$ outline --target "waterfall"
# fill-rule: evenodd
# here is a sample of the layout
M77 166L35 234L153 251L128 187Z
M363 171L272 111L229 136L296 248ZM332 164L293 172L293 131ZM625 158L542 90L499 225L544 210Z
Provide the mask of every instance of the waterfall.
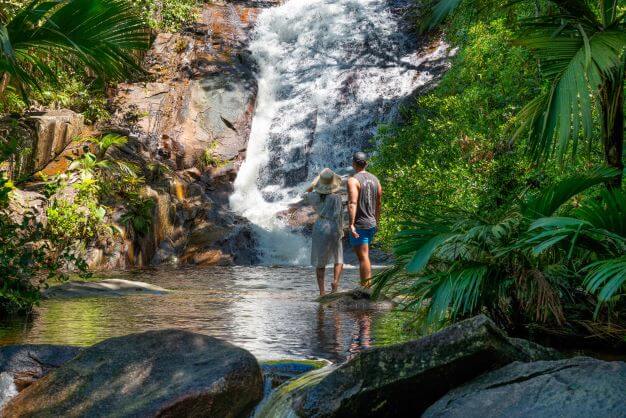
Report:
M416 34L408 34L407 25L400 15L413 1L400 0L289 0L282 5L265 10L259 16L250 46L251 53L258 66L258 97L246 157L236 179L230 202L233 209L250 220L256 231L262 261L266 264L307 264L309 245L304 237L290 230L276 215L297 201L308 184L323 167L344 171L349 167L351 154L370 145L378 124L393 119L400 103L418 88L433 79L433 70L447 57L447 46L441 43L425 51L421 49Z

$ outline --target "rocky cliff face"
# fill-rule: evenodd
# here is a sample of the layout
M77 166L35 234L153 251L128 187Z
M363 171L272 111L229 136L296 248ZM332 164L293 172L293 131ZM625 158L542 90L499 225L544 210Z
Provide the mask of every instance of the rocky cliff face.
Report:
M150 81L119 84L112 98L115 111L111 129L127 134L132 138L131 144L121 151L125 157L142 165L158 162L170 168L159 180L151 181L144 192L156 200L153 227L147 236L113 242L109 239L95 244L90 250L89 263L93 268L125 268L133 266L168 264L184 265L249 264L256 261L253 249L253 236L246 220L230 212L228 200L237 171L245 155L257 90L253 64L246 49L251 28L261 8L271 6L274 2L240 1L204 5L197 22L177 34L165 33L158 34L145 60Z
M18 141L18 151L8 163L0 167L0 171L7 171L10 178L17 179L31 175L38 171L43 169L66 149L73 139L81 135L84 129L84 117L70 110L64 109L42 112L34 112L28 113L21 118L7 117L0 121L0 135L7 138L15 137Z

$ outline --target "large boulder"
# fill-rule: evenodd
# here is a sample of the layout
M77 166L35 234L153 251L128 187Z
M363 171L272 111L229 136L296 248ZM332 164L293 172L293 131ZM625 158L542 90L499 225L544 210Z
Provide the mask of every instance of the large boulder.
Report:
M160 330L147 332L109 339L82 351L77 357L30 386L8 403L3 411L5 416L22 417L62 416L66 417L87 416L164 417L242 417L262 398L263 386L261 370L255 358L247 351L215 338L180 330Z
M350 416L367 417L418 416L430 405L450 390L486 372L516 361L534 361L544 358L552 358L556 355L549 350L533 345L532 349L509 338L488 318L481 315L450 326L439 332L415 341L364 351L326 376L317 384L309 388L292 402L292 407L300 417L339 417Z
M81 351L80 347L57 345L12 345L0 347L0 373L6 381L4 385L5 389L12 385L15 387L15 391L20 391L58 367L75 357Z
M450 392L425 411L424 417L468 418L473 417L531 417L536 418L567 417L571 418L606 417L626 417L626 362L607 362L585 357L578 357L573 359L527 363L516 362L480 377L469 383Z

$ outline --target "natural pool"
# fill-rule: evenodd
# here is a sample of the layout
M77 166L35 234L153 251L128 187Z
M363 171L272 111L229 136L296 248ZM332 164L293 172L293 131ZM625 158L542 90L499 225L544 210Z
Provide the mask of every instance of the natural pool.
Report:
M260 359L297 358L323 358L333 361L341 361L369 346L393 343L406 338L401 331L402 315L379 307L356 310L322 306L316 301L317 291L313 269L297 267L216 267L207 269L147 270L135 272L108 272L97 277L143 281L173 290L165 295L135 295L131 296L44 300L28 319L4 320L0 322L0 345L31 343L91 345L107 338L153 329L180 328L221 338L247 349ZM346 269L340 291L356 287L358 282L358 270Z

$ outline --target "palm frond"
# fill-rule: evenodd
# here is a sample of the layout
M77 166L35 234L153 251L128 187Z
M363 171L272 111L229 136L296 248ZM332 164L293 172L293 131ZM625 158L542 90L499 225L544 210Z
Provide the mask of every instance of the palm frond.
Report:
M602 191L599 200L588 200L575 212L578 218L587 222L597 228L601 228L623 237L626 241L626 190L616 189Z
M621 292L626 292L626 256L598 261L591 264L584 269L587 273L584 281L584 285L591 294L596 294L600 302L605 303L610 301Z
M546 158L555 154L562 160L570 149L575 153L581 136L589 141L592 136L594 127L593 112L601 93L600 88L603 80L616 78L622 66L621 62L623 50L626 46L626 33L622 30L600 30L596 27L586 27L579 23L574 22L564 25L558 22L551 23L533 21L525 25L530 29L519 42L534 52L542 63L542 72L552 83L550 91L530 102L520 113L520 126L513 138L517 138L522 132L527 132L531 152L538 158Z
M437 26L442 22L459 7L463 0L438 0L435 4L429 11L429 12L421 27L422 32L428 30L430 30Z
M77 60L103 78L114 79L122 79L133 71L141 71L133 54L138 51L147 49L149 40L147 25L137 14L132 4L124 0L59 0L55 1L35 0L21 8L6 24L0 26L0 71L9 74L22 86L38 88L37 71L43 76L54 79L54 75L49 69L43 57L57 56L64 60Z
M580 174L569 177L526 199L521 205L521 210L523 215L530 219L536 219L551 216L565 203L573 197L595 185L600 184L609 180L618 174L618 170L610 168L600 168L588 173Z

